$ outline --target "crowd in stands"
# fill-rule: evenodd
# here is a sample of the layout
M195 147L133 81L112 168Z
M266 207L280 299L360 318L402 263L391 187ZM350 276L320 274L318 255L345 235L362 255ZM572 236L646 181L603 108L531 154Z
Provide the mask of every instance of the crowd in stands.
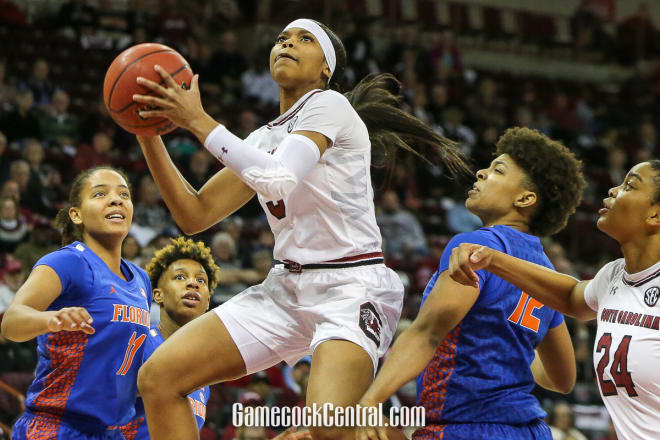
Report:
M408 22L387 1L381 16L367 15L364 2L330 2L206 0L193 2L132 0L125 10L108 0L59 2L54 12L27 10L8 0L0 1L0 316L38 258L59 247L59 233L52 227L54 216L67 194L69 181L83 169L108 163L126 170L132 181L135 210L131 234L123 244L123 257L143 266L172 238L180 234L147 170L134 137L117 126L109 116L102 99L103 71L121 50L139 42L158 41L176 48L188 59L194 72L199 73L205 109L242 138L278 114L278 89L268 73L268 51L281 26L296 16L325 17L345 42L349 57L347 90L368 72L392 71L402 81L402 107L459 143L478 169L490 161L498 136L511 125L532 127L564 142L583 158L589 183L582 205L563 232L545 242L547 253L559 271L580 277L591 277L600 266L618 255L618 248L595 229L595 214L609 188L620 183L631 164L660 155L660 71L658 35L646 6L614 25L615 33L605 31L614 19L614 0L584 0L571 20L571 56L633 67L630 80L607 84L556 80L541 76L520 76L502 69L475 70L465 67L459 40L472 31L461 15L461 4L451 4L453 26L440 27L421 19L428 0L419 0L420 21ZM471 179L448 179L445 171L404 153L397 155L393 169L379 167L382 158L374 158L377 217L383 236L387 264L399 271L408 292L400 327L408 325L417 313L422 292L451 234L477 229L481 222L462 205ZM272 264L273 236L255 199L237 213L197 237L209 245L222 272L219 285L213 295L212 306L223 302L248 286L262 282ZM232 428L230 403L303 406L310 358L292 367L281 365L235 382L213 386L202 439L270 439L276 431ZM616 439L602 414L590 348L595 326L569 320L578 363L578 384L572 394L563 397L539 390L538 395L550 414L554 439L587 439L574 427L577 422L591 439ZM0 338L0 433L22 412L22 397L31 379L36 359L34 343L15 344ZM164 137L170 153L190 185L198 188L222 166L187 132L177 131ZM495 24L496 9L487 14L482 32L506 36ZM406 386L392 404L414 404L414 386ZM521 24L518 37L533 31Z

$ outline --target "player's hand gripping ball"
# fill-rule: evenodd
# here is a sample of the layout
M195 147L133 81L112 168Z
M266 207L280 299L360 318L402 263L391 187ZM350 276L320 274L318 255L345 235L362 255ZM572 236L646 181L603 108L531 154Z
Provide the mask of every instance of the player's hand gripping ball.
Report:
M104 100L109 113L115 122L126 130L136 135L149 136L163 135L175 129L176 125L168 119L163 117L145 118L140 112L159 109L151 105L135 102L132 95L156 95L153 91L135 82L139 76L164 85L164 81L154 67L159 64L173 79L177 85L185 89L189 89L191 85L193 74L186 60L175 50L165 45L154 43L144 43L130 47L117 56L107 71L104 82Z

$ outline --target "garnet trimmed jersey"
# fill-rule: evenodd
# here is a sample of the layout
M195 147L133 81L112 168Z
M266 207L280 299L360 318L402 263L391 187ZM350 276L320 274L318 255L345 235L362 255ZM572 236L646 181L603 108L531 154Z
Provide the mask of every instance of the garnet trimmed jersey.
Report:
M146 440L150 439L146 422L144 406L142 399L138 397L135 407L135 416L130 422L120 428L122 434L126 440ZM188 399L190 403L199 429L201 430L205 422L206 411L206 407L210 394L210 389L208 386L193 392L188 395ZM146 361L153 353L164 341L164 339L157 327L152 327L149 331L144 350L142 362Z
M137 373L142 361L142 353L149 326L149 312L152 296L149 278L143 270L128 261L121 260L121 269L127 281L114 274L98 256L83 243L75 242L41 258L34 266L45 265L57 272L63 291L47 310L58 310L65 307L84 307L93 319L94 334L88 335L82 332L61 331L56 333L47 333L38 337L38 362L35 379L27 391L26 408L33 413L45 413L82 431L96 431L125 423L132 417L137 393Z
M618 436L623 439L656 440L660 438L660 326L660 262L641 272L632 275L626 272L624 258L606 264L587 285L585 291L585 301L597 314L597 333L593 351L593 358L601 395L611 417Z
M439 436L440 425L456 423L491 423L523 425L547 416L531 392L536 383L530 368L535 355L534 351L549 330L563 323L563 315L545 306L511 284L489 272L481 270L476 272L479 278L480 293L475 303L460 323L450 331L437 350L433 359L417 379L418 404L425 407L428 426L417 431L416 435ZM423 302L428 297L440 273L447 270L452 249L463 243L481 244L531 262L552 268L538 238L506 226L498 225L456 235L444 250L439 268L425 288ZM442 291L441 295L454 295L452 291Z
M312 170L284 200L266 200L259 194L258 199L267 215L268 222L275 236L274 257L280 261L289 260L302 264L320 263L358 255L381 252L381 234L376 222L370 171L371 159L371 146L366 126L344 96L336 91L315 89L305 94L286 112L273 121L250 134L246 139L248 143L277 156L277 147L289 133L300 131L311 131L320 133L327 137L331 143Z

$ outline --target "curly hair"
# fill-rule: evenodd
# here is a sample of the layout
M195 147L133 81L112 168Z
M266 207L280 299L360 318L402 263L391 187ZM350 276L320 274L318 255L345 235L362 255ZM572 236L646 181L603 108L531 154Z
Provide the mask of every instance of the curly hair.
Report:
M191 239L181 236L174 239L170 239L172 243L157 251L146 269L153 287L157 286L161 276L173 262L183 259L190 259L196 261L202 265L208 277L209 290L214 290L219 280L219 268L215 263L210 250L202 241L195 242Z
M497 142L495 156L506 154L527 174L526 185L537 194L537 207L530 221L529 227L532 233L539 236L547 236L557 233L565 227L569 218L575 211L581 201L586 182L582 172L582 162L564 145L549 138L536 130L522 127L508 128Z

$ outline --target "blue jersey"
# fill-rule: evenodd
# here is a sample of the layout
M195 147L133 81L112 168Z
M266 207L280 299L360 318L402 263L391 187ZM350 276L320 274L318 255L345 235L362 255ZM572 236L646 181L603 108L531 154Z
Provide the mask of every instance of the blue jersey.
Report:
M126 440L149 440L149 436L144 407L142 399L138 397L135 407L135 417L126 425L121 427L121 432ZM206 411L206 407L210 394L210 390L208 386L187 395L197 422L198 428L200 431L205 422ZM149 332L149 336L146 341L143 356L143 362L147 360L153 353L164 341L164 339L157 327L152 327Z
M47 309L53 311L66 307L84 307L93 319L94 334L88 335L80 331L47 333L38 337L38 362L35 379L27 391L26 406L30 412L54 418L83 431L103 431L109 427L125 423L132 418L137 391L137 373L141 364L143 347L149 327L149 309L152 297L149 278L143 270L129 262L121 260L121 268L126 280L114 274L96 254L81 242L74 243L42 257L34 266L45 265L53 269L59 277L62 288L61 294Z
M534 351L550 328L554 328L563 322L563 315L541 304L516 287L489 272L481 270L476 272L479 278L480 293L474 305L459 324L450 331L436 352L433 359L417 379L417 403L426 408L426 421L431 424L474 423L496 423L521 425L546 416L539 403L531 393L535 383L530 367L534 357ZM456 235L444 250L439 268L425 288L423 302L428 297L440 273L447 270L452 249L465 242L485 245L508 254L549 268L553 267L544 252L539 239L506 226L499 225ZM442 292L444 296L453 292Z

